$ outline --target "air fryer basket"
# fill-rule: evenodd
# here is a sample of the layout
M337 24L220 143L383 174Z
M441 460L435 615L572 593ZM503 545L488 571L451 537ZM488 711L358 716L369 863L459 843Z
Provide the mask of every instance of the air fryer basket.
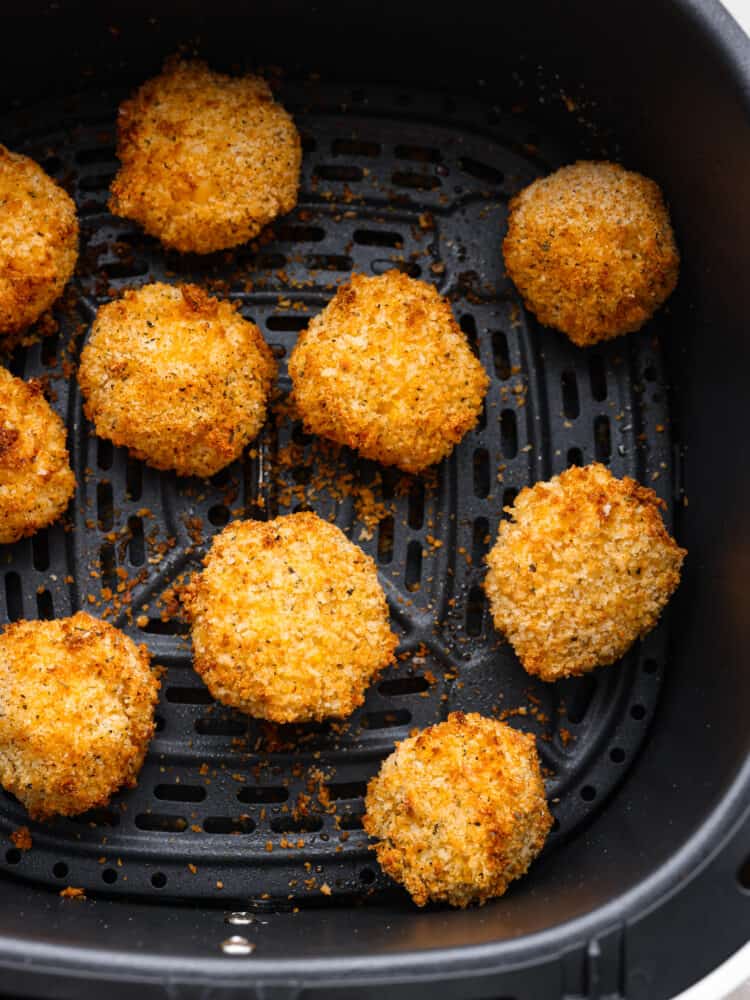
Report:
M75 286L56 311L59 332L11 358L14 373L43 379L68 428L79 489L68 521L4 551L0 620L66 615L82 606L125 628L166 668L155 739L137 787L94 815L32 827L33 849L22 853L7 838L28 819L17 802L0 792L0 991L79 996L103 988L197 994L358 996L439 981L446 996L667 996L713 966L748 938L748 740L741 712L749 691L742 664L745 470L742 459L743 311L749 292L737 273L748 258L750 131L739 55L748 49L720 8L664 3L598 11L584 4L574 26L554 4L531 4L523 12L472 4L459 27L447 7L345 11L284 3L272 14L249 5L241 17L85 20L72 9L40 19L3 18L0 141L36 158L75 195L82 224L82 253ZM399 660L344 726L269 727L215 705L191 668L186 629L175 610L171 589L199 565L212 536L233 516L269 517L303 507L330 516L376 559L401 641ZM668 502L667 521L690 552L682 587L664 622L616 667L552 687L529 678L490 626L480 585L483 557L506 505L523 485L593 459L651 486ZM107 210L117 102L182 41L191 40L218 67L266 65L303 135L305 154L300 205L252 245L206 258L174 255ZM158 473L92 436L71 372L96 308L119 290L151 280L194 280L233 298L263 330L280 362L282 395L256 447L208 483ZM299 331L352 270L377 274L394 265L433 282L446 295L493 382L480 423L433 476L406 477L313 442L285 412L286 359ZM493 713L537 734L556 825L543 856L507 896L481 910L419 912L377 869L360 824L365 783L397 740L456 709ZM613 156L659 179L668 195L684 259L680 287L670 306L640 333L584 352L534 322L503 272L500 245L509 197L530 180L580 156ZM86 889L86 903L60 900L66 884ZM668 97L677 77L683 87L679 105Z

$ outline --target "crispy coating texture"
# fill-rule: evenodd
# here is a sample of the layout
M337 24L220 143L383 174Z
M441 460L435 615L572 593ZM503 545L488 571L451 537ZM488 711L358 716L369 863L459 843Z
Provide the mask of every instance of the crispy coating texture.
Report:
M379 863L387 874L404 885L419 907L432 900L464 908L471 902L483 903L504 893L510 882L523 875L541 850L552 825L533 736L476 713L453 712L447 720L399 743L368 785L364 829L379 842L374 846Z
M57 814L75 815L106 804L117 788L134 786L154 730L153 716L160 685L149 667L149 653L111 625L80 612L72 617L48 621L20 621L7 627L0 637L0 783L23 803L33 819L45 819Z
M120 106L118 121L118 153L122 166L111 187L110 210L116 215L133 219L165 245L183 252L207 253L245 243L278 215L289 211L296 205L301 163L301 141L291 116L274 101L267 81L255 76L231 77L211 71L204 62L169 59L161 74L142 85L137 92Z
M75 206L71 198L31 158L11 152L0 144L0 346L9 350L19 340L18 336L55 302L72 276L78 256L78 224Z
M609 162L580 161L532 183L512 199L503 249L507 272L540 322L565 332L576 345L585 346L639 329L667 299L678 282L679 256L661 190L654 181Z
M193 578L183 598L192 626L194 665L215 699L254 716L278 722L300 722L347 716L363 702L366 688L393 659L397 640L390 630L388 609L374 563L336 527L313 514L302 512L266 522L248 521L231 523L215 538L201 574Z
M236 459L263 426L270 389L277 373L276 360L257 327L241 316L233 304L215 299L196 286L155 283L125 293L123 297L100 308L88 343L82 353L78 379L85 398L85 414L94 423L97 434L129 449L133 455L160 469L173 469L182 475L210 476Z
M295 404L308 431L356 449L364 456L415 474L442 460L477 422L489 382L481 363L474 357L447 301L441 298L433 286L393 270L375 278L356 274L301 334L288 365L293 384Z
M497 541L487 557L489 571L484 583L495 625L509 639L526 670L549 682L618 661L637 639L652 629L679 582L681 567L686 551L678 546L664 527L660 511L664 504L653 491L626 477L618 480L602 465L594 464L581 468L571 468L550 480L522 490L508 511L513 519L501 522Z
M75 489L75 478L70 466L64 424L48 404L37 381L26 382L13 376L6 368L0 366L0 544L8 544L30 535L53 522L64 512Z

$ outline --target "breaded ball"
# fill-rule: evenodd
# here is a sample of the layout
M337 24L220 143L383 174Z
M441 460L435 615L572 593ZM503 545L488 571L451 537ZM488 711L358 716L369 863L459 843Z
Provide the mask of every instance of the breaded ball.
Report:
M116 628L81 611L72 617L48 621L20 621L7 627L0 637L0 783L23 803L33 819L44 819L56 814L75 815L107 804L112 794L122 786L134 787L154 730L153 719L159 684L149 666L149 654Z
M206 253L242 244L259 233L275 217L291 210L296 205L301 163L301 142L291 116L276 102L266 81L256 76L231 77L211 71L204 62L171 59L160 75L144 84L119 108L117 153L122 165L111 187L110 210L116 215L133 219L165 245L183 252Z
M618 479L599 463L581 468L571 468L548 481L523 489L509 509L511 520L501 522L497 541L487 557L489 571L484 583L495 625L509 640L527 671L549 681L586 672L599 665L611 664L623 656L636 640L651 630L678 584L685 553L668 534L659 511L665 505L654 492L628 477Z
M388 609L374 563L335 526L311 513L301 512L266 522L242 521L231 523L215 538L201 574L194 577L183 598L191 622L195 667L215 699L251 715L280 723L301 722L347 716L364 701L365 690L383 667L393 662L397 640L390 630Z
M526 304L542 324L561 330L580 347L640 329L672 292L678 279L679 257L663 196L656 182L613 163L582 161L563 168L523 189L510 203L507 233L503 245L506 268Z
M477 422L489 382L481 363L474 357L447 301L441 298L433 286L393 270L375 278L356 273L301 335L289 361L295 404L307 431L358 450L361 455L415 474L442 460Z
M385 872L405 887L419 907L431 900L462 907L503 895L511 881L522 876L543 846L553 821L548 809L534 738L496 720L472 713L453 712L447 720L399 743L368 786L363 824L367 833L378 841L374 848L379 862Z
M0 544L10 544L52 523L64 512L75 489L75 478L71 469L66 444L66 430L60 418L51 408L44 397L40 384L34 381L27 383L15 377L5 368L0 366Z
M276 360L257 327L240 316L235 305L212 297L196 286L155 283L125 293L123 297L100 308L79 365L78 380L86 400L84 408L98 435L128 448L134 456L161 470L175 469L181 475L210 476L239 457L244 447L257 435L265 420L268 397L277 372Z
M68 194L51 179L37 163L25 156L13 153L0 144L0 345L8 348L13 346L19 334L40 317L57 299L72 276L78 256L78 224L75 206Z

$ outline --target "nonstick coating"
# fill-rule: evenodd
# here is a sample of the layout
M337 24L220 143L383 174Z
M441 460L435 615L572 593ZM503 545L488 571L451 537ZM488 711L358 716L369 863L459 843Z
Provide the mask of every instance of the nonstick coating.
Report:
M116 797L109 808L75 819L32 825L33 851L2 850L0 866L22 878L99 893L170 897L264 908L330 904L388 889L360 825L366 784L396 741L458 709L493 714L536 734L556 824L546 851L576 834L603 806L636 755L654 710L665 664L666 625L662 624L616 666L551 686L528 676L491 626L482 590L483 560L507 506L520 488L577 464L599 461L652 487L671 505L677 498L660 343L661 316L638 334L585 351L535 323L504 273L501 251L508 199L523 186L572 158L570 152L532 133L522 114L503 114L479 101L445 99L413 90L337 87L312 82L283 84L280 97L293 113L305 140L303 179L298 208L250 246L204 258L176 255L106 210L108 187L116 168L113 130L120 93L97 92L34 108L2 123L7 144L38 159L75 196L82 222L81 261L73 289L56 312L60 333L14 355L10 366L19 376L43 378L55 407L67 421L78 490L68 522L4 550L2 620L69 615L81 607L122 627L165 668L157 733L136 790ZM198 567L212 537L231 517L273 517L302 507L331 518L376 560L400 638L399 661L372 689L363 708L344 724L275 728L215 705L192 668L186 627L168 591ZM156 472L95 437L82 413L74 364L98 306L122 290L151 280L194 281L242 303L242 313L259 324L280 362L282 398L260 439L239 462L207 482ZM395 266L433 283L451 299L456 316L493 381L479 425L432 475L410 477L317 445L282 409L289 384L285 362L299 332L353 270L375 275ZM0 796L0 835L28 822L20 804Z

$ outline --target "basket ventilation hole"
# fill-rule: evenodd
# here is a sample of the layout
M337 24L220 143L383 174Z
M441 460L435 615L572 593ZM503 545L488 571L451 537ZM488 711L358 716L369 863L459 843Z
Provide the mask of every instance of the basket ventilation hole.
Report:
M608 463L611 455L611 446L610 425L609 418L605 416L600 416L595 419L594 426L595 452L597 461L604 463Z
M614 763L622 763L625 761L626 757L625 751L621 748L615 747L610 750L610 760Z
M171 703L195 705L212 705L214 700L206 688L200 687L189 687L171 686L166 689L166 700Z
M410 528L417 530L422 527L424 518L425 494L425 490L424 483L420 480L415 480L410 488L408 504L408 523Z
M383 564L388 564L392 561L394 549L394 516L388 515L380 522L378 530L378 543L377 547L378 561Z
M511 459L517 455L518 449L518 443L516 421L516 416L514 411L509 409L504 409L501 414L500 420L501 442L501 447L504 458Z
M399 233L390 231L358 229L353 233L353 240L355 244L364 246L387 247L400 250L403 246L403 238Z
M631 707L630 713L633 719L640 721L644 719L646 714L646 710L644 706L640 704L636 704Z
M605 368L602 356L594 355L590 358L589 365L589 373L592 398L600 402L607 398L607 385Z
M413 541L408 544L407 552L405 574L405 585L408 590L413 591L419 589L422 571L422 544L417 541Z
M459 325L466 336L467 340L472 351L476 357L480 356L477 327L475 318L470 314L465 314L461 316Z
M371 262L371 269L374 274L380 275L392 270L397 270L413 278L419 278L421 274L421 269L419 265L412 261L395 261L388 259L378 259Z
M333 155L352 156L361 156L373 158L379 156L381 151L381 147L379 143L360 140L346 139L336 139L332 141L331 150Z
M479 586L475 586L470 589L468 595L466 609L466 630L467 634L473 637L480 635L482 630L482 623L486 600L483 589Z
M114 544L110 542L106 542L100 546L100 561L101 581L103 586L107 586L114 587L115 582L116 557Z
M167 878L165 874L160 872L157 872L152 875L151 879L151 883L154 888L159 889L164 888L167 884Z
M472 563L477 568L481 567L484 558L489 548L489 524L487 518L481 517L475 520L473 526L472 549Z
M53 874L56 878L63 879L67 877L69 872L69 869L67 864L61 861L54 865L52 870Z
M205 788L193 785L175 784L160 784L155 787L154 794L157 799L169 801L192 802L202 802L206 797L206 792Z
M54 367L56 363L57 350L59 341L59 333L51 336L46 336L42 342L41 349L41 358L42 364L46 367Z
M596 790L593 786L587 785L582 788L580 793L583 800L588 802L593 801L596 797Z
M394 171L391 177L392 183L396 186L425 191L433 190L441 185L440 179L435 175L410 171Z
M114 450L112 442L101 438L97 440L97 464L100 469L107 470L111 468L114 455Z
M316 166L314 172L316 176L328 181L351 182L357 182L362 180L364 175L362 168L358 166L337 164L321 164Z
M22 855L20 851L16 848L12 848L6 851L5 858L6 862L10 865L15 865L19 864L22 859Z
M204 832L209 834L228 835L244 835L253 833L256 828L255 822L250 817L207 817L202 824Z
M5 574L5 591L7 618L12 622L23 618L23 602L20 576L14 572L9 572Z
M503 508L508 507L512 507L518 494L518 489L512 487L508 487L503 492ZM509 518L510 515L503 509L503 517Z
M141 566L145 561L145 544L143 526L143 522L141 518L135 515L128 518L128 529L130 534L129 549L129 555L130 561L133 566Z
M657 372L654 366L647 366L643 372L643 376L645 380L651 382L656 381L657 377Z
M160 618L149 618L149 619L143 631L149 634L160 635L186 635L189 631L189 625L185 622L173 618L164 621Z
M360 881L365 884L368 885L372 884L375 880L375 872L370 868L363 868L360 872Z
M113 494L112 487L109 481L102 481L97 484L97 515L100 531L107 532L112 529L113 519Z
M459 160L459 168L482 182L492 185L502 185L504 178L504 174L499 170L489 165L465 156Z
M308 255L305 259L305 267L311 270L351 271L353 264L351 257L346 255L334 254L317 254L313 255Z
M186 820L182 817L174 815L151 813L143 813L136 816L135 820L135 824L138 829L146 831L150 831L180 833L185 831L188 825Z
M143 468L142 463L130 457L127 462L126 471L126 488L131 500L136 501L141 498L142 488Z
M357 814L346 814L340 816L339 823L339 828L344 831L350 831L359 830L363 828L361 815Z
M511 366L508 342L506 333L498 330L491 332L495 374L501 380L505 381L511 376Z
M105 868L102 872L102 879L106 884L111 885L115 883L118 878L118 874L116 870L111 868Z
M325 231L322 227L316 226L292 225L284 225L276 228L276 236L279 241L292 243L309 242L321 242L325 237Z
M201 735L214 736L228 736L232 737L244 734L247 730L247 724L237 719L227 718L217 718L209 717L196 720L194 727L196 732Z
M282 803L287 801L289 797L289 793L287 788L276 786L251 786L240 789L236 796L240 802L247 804L263 804Z
M561 383L564 416L569 419L573 419L577 418L580 412L580 406L576 374L570 370L562 372Z
M54 607L51 593L48 590L44 589L37 592L36 598L37 606L37 614L39 619L46 620L52 620L54 617Z
M590 706L596 690L596 679L590 675L586 675L577 681L574 691L568 702L566 712L568 721L574 724L580 723L584 718Z
M210 508L208 512L208 519L211 524L218 527L223 527L229 522L230 516L230 511L224 504L218 504Z
M475 497L484 498L488 497L490 486L490 475L489 454L487 450L483 448L475 450L473 458L473 481Z
M33 565L36 570L42 572L46 571L50 564L48 530L41 530L34 535L32 539L32 555Z
M583 454L581 449L577 447L571 447L567 453L567 463L568 467L575 466L583 466Z
M437 163L441 161L442 157L440 150L433 147L428 147L408 145L397 145L394 150L395 158L425 163Z
M389 679L381 682L378 687L379 694L387 697L401 696L420 693L429 689L429 683L424 677L417 675L418 676L395 678Z
M647 659L643 665L643 669L645 673L649 674L653 674L657 673L658 669L658 664L655 660L651 659Z
M750 891L750 856L748 856L738 870L737 877L739 884L743 890Z
M317 816L302 816L296 819L291 815L283 815L272 820L270 825L273 832L282 834L289 833L317 832L321 830L323 826L323 821L321 817Z
M302 315L279 315L267 317L266 326L268 330L279 332L297 332L302 330L308 325L309 317Z

